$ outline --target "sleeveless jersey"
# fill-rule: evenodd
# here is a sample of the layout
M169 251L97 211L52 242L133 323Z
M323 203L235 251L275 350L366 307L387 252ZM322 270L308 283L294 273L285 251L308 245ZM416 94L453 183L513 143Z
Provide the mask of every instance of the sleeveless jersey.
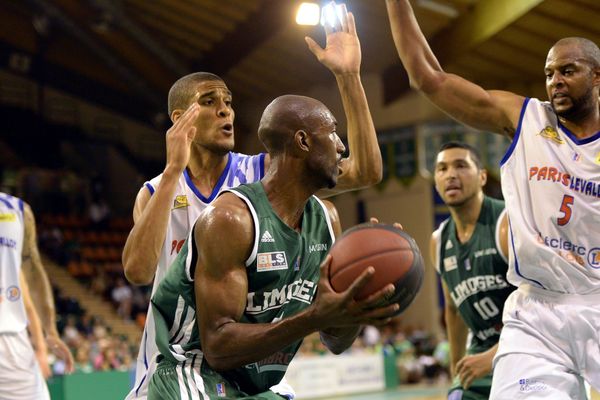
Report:
M327 210L322 202L313 196L307 201L302 218L302 232L298 233L282 222L272 209L261 182L228 190L243 200L251 212L254 221L255 235L252 253L246 261L248 284L247 306L240 323L271 323L296 314L310 305L316 293L320 264L325 257L334 240L333 231ZM159 371L163 363L179 364L186 363L201 363L200 372L203 383L197 388L204 393L210 393L230 387L238 389L249 396L266 390L281 381L290 362L301 344L301 339L263 360L232 370L220 373L212 370L202 357L202 346L196 320L196 307L193 281L197 250L192 231L182 250L152 299L152 306L156 317L157 343L161 353ZM212 388L207 385L223 385L222 381L227 383L219 388Z
M217 196L222 190L237 186L241 184L256 182L264 176L264 153L252 156L231 152L228 155L228 163L209 197L203 196L196 187L189 176L187 170L180 176L174 196L165 238L157 266L152 289L152 295L154 293L181 249L185 240L188 236L192 226L199 215ZM154 318L150 307L147 314L145 327L138 355L136 369L136 379L132 390L126 399L146 398L146 394L148 381L154 369L154 359L158 353L155 339ZM152 195L160 184L162 174L145 183L146 187Z
M446 284L452 299L462 318L471 331L473 336L469 349L469 354L482 352L497 344L502 327L502 313L505 300L515 288L507 283L506 276L508 266L506 258L502 254L499 243L499 228L501 218L504 214L504 202L485 196L477 222L471 238L465 243L460 242L456 234L456 226L452 217L445 220L435 232L437 247L437 271Z
M0 192L0 333L17 333L26 329L28 321L22 296L22 292L19 279L21 271L22 255L22 249L24 237L24 220L23 213L24 205L22 200Z
M550 104L536 99L526 99L523 105L518 126L511 145L501 162L502 187L510 220L511 248L509 256L509 281L515 285L526 283L552 291L563 293L585 294L600 293L600 132L586 139L579 139L560 123Z

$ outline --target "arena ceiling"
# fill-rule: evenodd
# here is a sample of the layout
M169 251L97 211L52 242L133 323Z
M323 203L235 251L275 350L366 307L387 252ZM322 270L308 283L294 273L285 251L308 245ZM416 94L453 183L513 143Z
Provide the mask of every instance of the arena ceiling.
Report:
M67 88L77 86L92 99L139 118L148 120L165 109L166 93L174 80L187 73L199 70L214 72L223 77L234 94L237 108L248 102L263 103L282 93L299 92L304 88L333 80L329 72L317 62L304 43L303 37L308 34L323 44L324 36L320 27L302 27L295 24L294 16L300 1L292 0L0 0L0 48L6 59L16 51L31 56L31 66L25 71L39 80ZM439 59L448 70L497 88L543 81L543 64L547 50L558 39L565 36L583 36L600 43L600 2L596 0L414 0L413 4L420 24ZM363 53L363 74L378 74L384 82L386 103L409 93L407 79L395 53L383 0L347 0L346 5L355 15Z

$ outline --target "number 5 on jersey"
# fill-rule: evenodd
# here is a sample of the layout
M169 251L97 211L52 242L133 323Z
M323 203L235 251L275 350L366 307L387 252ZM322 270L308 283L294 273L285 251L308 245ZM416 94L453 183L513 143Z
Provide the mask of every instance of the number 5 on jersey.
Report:
M572 215L572 207L574 200L573 196L568 195L564 195L560 208L560 212L564 214L560 217L556 219L559 226L563 226L567 224L570 220Z

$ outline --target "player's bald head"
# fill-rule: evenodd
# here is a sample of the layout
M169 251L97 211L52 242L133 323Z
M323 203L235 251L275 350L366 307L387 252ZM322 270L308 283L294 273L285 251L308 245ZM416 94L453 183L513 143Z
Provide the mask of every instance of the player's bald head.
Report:
M600 67L600 48L592 41L588 39L579 37L568 37L559 40L553 45L548 54L549 59L557 50L567 48L578 50L582 59L590 64L594 68Z
M331 113L325 105L319 101L310 97L295 95L284 95L275 99L265 108L259 124L258 133L259 138L271 155L284 151L287 145L292 142L295 133L300 130L311 132L318 128L327 119L332 119Z

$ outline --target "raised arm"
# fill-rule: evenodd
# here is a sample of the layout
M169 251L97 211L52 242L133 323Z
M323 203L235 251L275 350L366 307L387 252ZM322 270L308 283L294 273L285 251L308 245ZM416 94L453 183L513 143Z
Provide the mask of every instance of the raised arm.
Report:
M378 323L396 311L395 305L364 312L389 292L389 288L381 291L376 299L371 298L360 302L352 300L357 291L365 284L373 271L366 272L344 293L335 293L326 280L329 257L323 265L322 274L317 291L318 295L311 307L291 317L273 323L251 324L240 322L247 303L248 285L245 263L251 252L254 241L254 227L250 213L245 204L233 194L226 193L218 198L213 207L201 215L194 228L195 241L198 248L198 259L195 272L195 288L198 324L204 355L208 363L216 370L228 370L261 360L313 332L334 326L355 326L362 323ZM223 251L223 243L227 243L227 251Z
M345 5L342 5L341 24L334 32L326 26L326 46L323 50L313 39L306 37L305 39L310 49L320 62L324 65L334 74L340 93L347 122L347 135L349 147L349 157L343 160L341 167L342 170L335 189L320 191L319 195L330 195L366 187L380 182L382 178L382 160L375 129L360 76L361 52L360 45L356 30L353 14L346 11Z
M198 103L194 100L191 106L187 109L168 131L166 136L167 146L167 163L160 182L152 196L147 187L142 187L136 198L133 212L134 226L129 234L123 251L122 258L125 275L129 282L136 285L146 285L151 283L154 277L167 230L173 198L179 178L188 164L190 153L190 146L195 134L196 129L193 124L198 115Z
M387 9L394 41L400 58L409 75L411 86L422 92L438 107L453 118L463 123L479 129L513 136L517 125L524 98L513 93L501 91L487 91L479 86L456 75L444 72L428 44L418 24L410 4L408 0L386 0Z

